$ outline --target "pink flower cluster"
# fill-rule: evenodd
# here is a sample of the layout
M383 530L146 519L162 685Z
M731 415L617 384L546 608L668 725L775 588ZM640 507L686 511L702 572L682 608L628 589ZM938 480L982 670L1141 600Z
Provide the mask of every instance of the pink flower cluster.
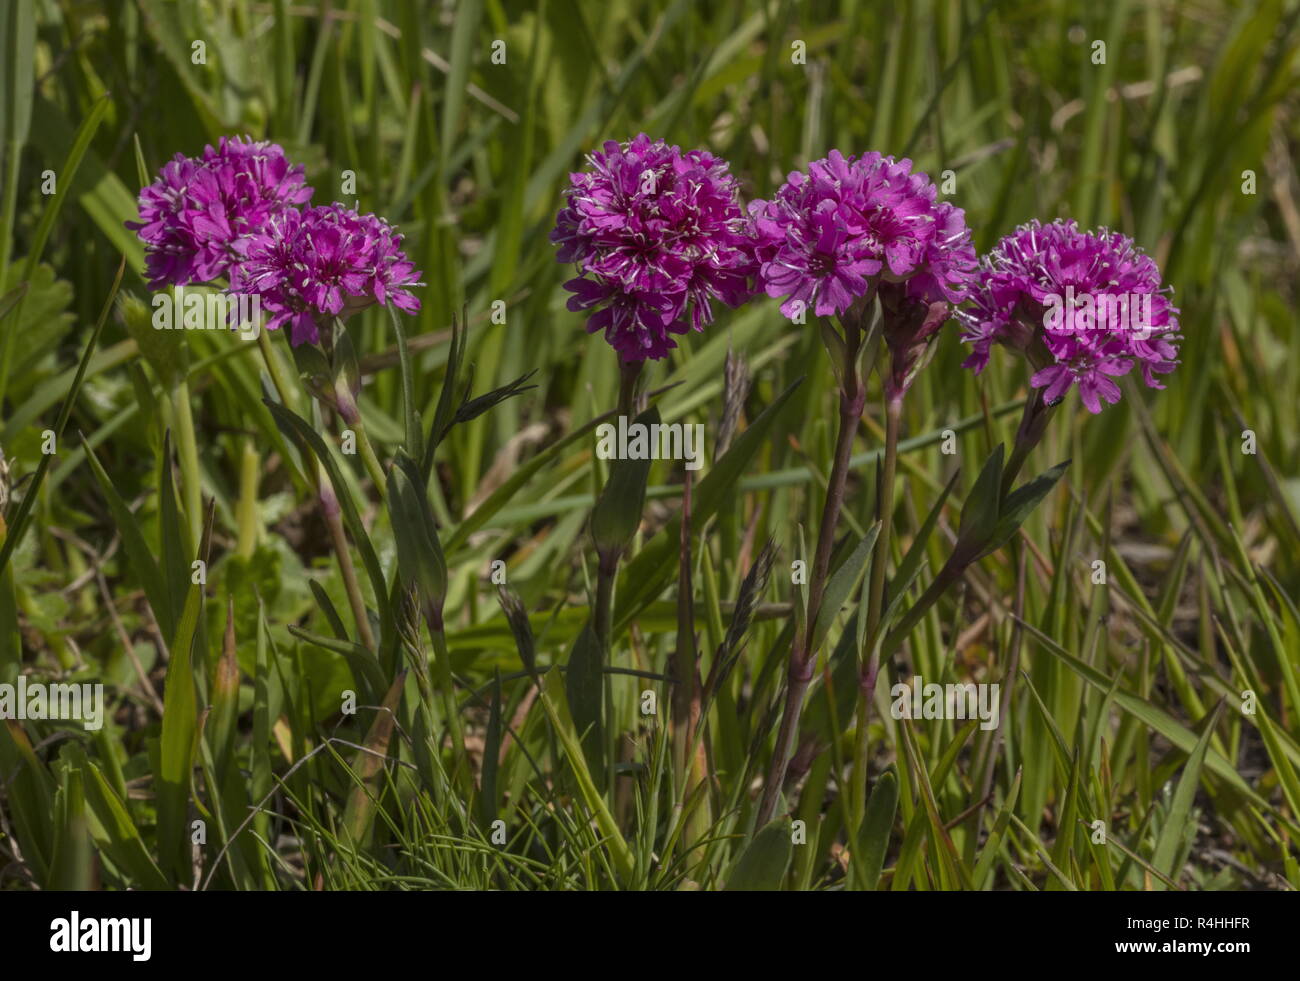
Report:
M400 247L402 238L386 221L372 214L361 215L339 204L285 212L270 221L250 243L232 288L237 292L258 294L270 315L265 326L273 330L289 323L293 345L319 341L318 324L323 316L345 317L373 303L388 304L411 314L419 310L419 300L406 288L416 283L418 274Z
M332 317L345 317L373 303L388 304L412 314L421 306L409 287L419 285L419 275L401 248L402 237L375 214L362 215L340 204L300 209L312 196L300 166L291 167L281 147L272 143L222 137L216 149L208 145L197 159L178 154L139 195L140 220L126 223L146 245L147 276L152 289L211 282L224 276L233 292L259 294L271 315L265 326L271 330L289 323L293 345L318 341L320 324Z
M137 232L146 247L147 271L151 288L207 282L228 275L232 265L241 261L249 241L270 219L310 200L314 190L305 184L302 166L291 167L279 145L247 139L222 137L217 148L208 145L197 159L178 154L162 168L156 181L141 190L138 201L140 222L128 221L126 227Z
M754 201L749 208L755 223L756 253L761 264L760 283L770 297L786 299L780 308L788 318L807 310L819 316L843 315L878 282L906 283L908 295L924 302L961 302L977 262L962 210L936 200L937 189L924 174L911 172L911 160L898 161L875 152L847 158L835 149L828 156L809 165L807 173L793 172L771 201Z
M981 371L995 342L1025 353L1033 368L1031 383L1052 404L1077 385L1084 405L1094 413L1121 396L1113 379L1137 365L1148 387L1177 365L1178 321L1157 265L1126 237L1106 230L1083 232L1070 220L1022 225L980 261L962 210L938 198L938 189L910 162L873 152L847 157L837 150L791 174L770 200L754 200L744 212L726 163L702 150L685 152L642 134L628 144L609 142L590 158L590 170L574 174L552 235L561 261L578 263L581 275L567 283L570 310L592 310L587 331L601 331L627 362L662 357L676 345L670 337L710 323L712 298L737 307L758 291L782 300L781 311L790 319L804 313L856 322L870 301L879 298L884 338L892 354L888 393L899 398L928 359L931 342L948 319L958 316L974 349L965 365Z
M1035 370L1029 381L1050 405L1061 399L1075 385L1085 406L1093 413L1101 412L1102 402L1117 403L1121 391L1112 378L1127 374L1136 364L1149 388L1164 388L1156 377L1171 372L1177 364L1178 321L1156 263L1125 236L1103 229L1097 232L1082 232L1072 220L1058 220L1046 225L1034 221L1021 226L1002 240L983 261L979 289L973 294L971 309L964 313L965 337L974 349L965 364L979 373L986 365L995 342L1026 354Z
M740 205L738 187L725 162L704 150L685 151L641 134L628 143L606 142L602 150L589 155L590 170L569 175L571 183L550 238L558 247L558 260L577 264L579 275L565 283L571 311L595 310L586 323L589 334L600 330L625 362L662 358L677 345L671 336L701 329L713 320L713 299L736 308L750 297L754 262L748 222Z

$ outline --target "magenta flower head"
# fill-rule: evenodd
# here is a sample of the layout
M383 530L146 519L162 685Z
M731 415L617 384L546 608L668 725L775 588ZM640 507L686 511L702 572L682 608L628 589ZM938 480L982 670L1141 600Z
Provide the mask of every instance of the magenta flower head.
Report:
M344 318L372 304L391 304L409 314L420 310L420 302L408 289L419 284L419 274L401 248L402 237L386 221L372 214L362 215L338 203L299 211L291 209L273 217L248 245L246 257L232 278L233 291L260 295L262 307L268 312L267 329L277 329L288 323L293 346L319 341L319 325L334 317Z
M1120 390L1113 377L1125 375L1136 364L1149 388L1164 388L1156 376L1171 372L1177 364L1178 320L1156 263L1125 236L1105 229L1083 233L1073 220L1057 220L1045 226L1034 220L1004 238L982 262L982 278L963 317L972 352L965 364L979 373L987 363L994 342L1024 353L1034 370L1029 384L1042 390L1047 405L1057 404L1076 384L1085 407L1094 414L1120 399Z
M792 172L771 201L755 201L750 206L759 242L760 284L770 297L786 299L780 310L789 318L809 309L818 316L845 315L857 299L868 295L880 281L909 285L906 295L925 301L959 302L966 297L966 283L976 263L962 211L946 203L936 203L937 190L925 175L911 172L911 160L895 161L876 152L847 158L836 150L809 165L808 172Z
M151 289L205 282L230 274L231 266L242 259L252 238L269 220L309 200L313 192L304 182L302 166L291 167L279 145L247 139L222 137L216 149L209 145L197 159L178 154L160 170L157 180L141 190L138 201L140 221L126 221L126 227L136 232L146 246L147 272Z
M609 142L588 157L589 169L570 175L570 186L550 238L558 246L557 259L576 264L580 274L563 285L573 294L567 305L571 311L594 310L587 322L587 333L601 331L626 363L662 358L677 345L672 336L700 330L713 321L713 299L735 308L751 297L750 281L755 269L748 221L741 206L737 181L729 174L727 163L704 150L683 151L660 140L653 141L643 133L628 143Z
M937 187L922 173L912 173L910 159L898 161L875 152L847 158L835 149L826 158L812 162L807 173L793 172L771 201L756 201L750 206L757 230L761 285L770 297L783 298L782 313L796 321L809 309L818 316L836 315L858 325L866 302L879 292L883 315L883 335L893 354L888 381L889 395L900 397L923 362L922 357L939 327L950 318L952 305L965 299L977 262L963 210L937 200Z

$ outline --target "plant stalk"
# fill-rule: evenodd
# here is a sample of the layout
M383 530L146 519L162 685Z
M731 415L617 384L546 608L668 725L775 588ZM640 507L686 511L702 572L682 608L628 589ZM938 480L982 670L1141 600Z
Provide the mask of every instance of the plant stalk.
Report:
M188 383L182 379L171 393L177 437L177 446L183 484L183 498L191 540L196 547L201 538L203 517L202 506L202 490L196 438Z
M860 329L846 324L844 369L840 393L839 425L834 457L823 508L809 589L809 601L804 632L796 631L790 655L785 705L757 816L757 827L763 827L772 819L786 774L798 727L804 696L812 678L817 652L810 647L825 587L838 519L843 503L853 442L865 402L865 387L857 372L857 358L861 340Z
M253 437L246 437L243 441L240 464L240 494L236 511L238 531L236 554L245 559L251 558L256 548L258 537L258 502L257 497L259 478L260 460Z
M319 503L331 536L331 541L338 558L345 589L362 644L372 652L377 649L341 519L340 509L332 484L318 461L314 470Z
M387 480L385 472L373 446L363 422L358 417L352 428L356 435L358 447L364 464L371 479L375 484L382 499L386 492Z
M1060 403L1046 404L1043 398L1043 389L1038 388L1027 398L1012 450L1003 471L1001 483L1001 494L1004 500L1011 491L1015 479L1029 455L1042 438L1048 422Z
M869 742L868 725L876 678L879 670L878 637L881 626L886 571L890 553L895 481L902 406L902 392L887 397L885 406L886 426L881 485L877 513L880 529L876 540L870 575L867 620L864 637L867 660L861 667L857 708L857 727L847 813L852 831L851 848L855 842L865 808Z
M434 650L434 680L441 697L443 711L451 737L453 754L456 762L456 776L465 781L467 786L472 788L473 776L466 753L463 733L455 697L453 674L451 668L449 648L439 612L439 622L429 624Z

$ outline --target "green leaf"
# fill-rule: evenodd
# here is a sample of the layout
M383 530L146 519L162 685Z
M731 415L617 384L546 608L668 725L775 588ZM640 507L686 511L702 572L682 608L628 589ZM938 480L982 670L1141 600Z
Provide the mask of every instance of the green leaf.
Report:
M1021 769L1017 769L1016 775L1006 795L991 832L983 847L971 877L975 889L984 890L992 885L993 864L997 857L1004 836L1011 819L1021 785L1023 774Z
M0 324L5 318L17 305L29 288L30 284L23 281L12 289L6 291L0 298ZM48 269L48 266L42 266L43 269Z
M854 874L855 889L874 890L878 884L896 813L899 794L897 775L891 767L880 775L869 799L858 835L857 848L853 855L850 867Z
M74 179L91 141L109 107L109 99L106 93L95 102L77 129L58 174L58 189L45 205L35 232L31 240L31 246L24 264L23 280L31 282L53 227L74 183ZM15 334L12 330L0 333L0 396L2 402L10 371L12 350ZM22 323L22 310L28 294L24 293L19 298L14 316L16 323ZM44 133L46 126L38 127L38 133Z
M304 387L315 397L337 410L339 406L334 391L334 369L322 349L312 344L304 344L290 347L295 368Z
M1072 461L1066 460L1039 475L1008 495L1003 503L991 538L979 557L990 554L1005 545L1061 478Z
M603 697L603 674L605 653L589 619L575 641L568 658L565 676L565 694L574 726L580 738L589 770L596 775L597 786L604 784L601 776L605 773L604 756Z
M888 594L892 605L919 571L925 556L925 549L941 514L944 504L961 475L959 470L953 474L929 512L904 556L888 586Z
M777 891L781 889L792 854L792 838L788 822L784 819L777 819L759 831L740 857L726 884L726 891Z
M194 655L204 600L204 586L196 582L190 585L184 608L170 645L170 660L166 676L160 747L160 767L154 778L158 812L159 851L163 863L175 876L186 877L190 863L185 843L189 840L187 813L195 746L198 734ZM211 529L212 513L210 510L203 542L199 545L198 558L205 558Z
M1126 712L1164 737L1184 752L1191 754L1199 741L1196 735L1159 708L1142 698L1118 689L1114 695L1115 702ZM1114 686L1114 680L1066 651L1061 646L1035 627L1013 614L1009 614L1048 651L1062 660L1089 683L1103 693L1109 692ZM1213 750L1207 750L1204 763L1210 770L1257 805L1275 813L1274 809L1252 788L1229 762Z
M90 148L78 150L78 170L85 172L76 184L76 203L134 271L142 271L145 265L144 246L135 233L125 227L124 222L138 216L136 195ZM68 163L73 160L70 148L75 151L80 146L85 120L76 129L57 103L42 98L37 91L36 110L40 124L32 131L31 142L46 159L56 160L68 153ZM60 199L71 186L72 174L65 165L57 170ZM106 112L109 104L109 96L100 97Z
M635 861L626 841L593 780L582 749L576 737L574 723L568 711L566 700L560 697L559 689L563 682L558 676L559 672L550 672L540 688L539 701L548 717L555 735L573 772L579 793L604 837L616 872L625 880L630 880L635 873Z
M3 54L3 67L0 71L0 135L5 147L16 153L27 141L31 115L33 90L36 73L32 62L36 47L36 31L33 0L9 0L0 16L0 50ZM0 152L0 159L4 159L6 154Z
M401 671L376 711L364 741L364 749L358 749L351 766L353 777L359 782L350 790L342 822L352 844L359 844L364 840L374 820L389 744L397 716L397 712L406 678L406 671Z
M483 9L482 0L465 0L457 6L451 38L450 67L445 88L445 100L442 111L441 143L440 152L441 168L446 176L447 167L461 122L470 69L474 54L478 47L478 25Z
M360 416L357 401L361 388L361 374L355 349L349 332L340 320L334 342L331 387L332 398L343 420L350 425L355 425L359 422Z
M488 722L484 742L484 749L480 785L481 790L479 798L480 810L484 825L490 826L497 816L497 777L499 765L502 730L502 700L501 679L499 671L494 673Z
M51 816L53 812L55 788L51 775L34 751L31 741L20 722L13 719L0 719L0 762L11 776L6 791L6 803L10 810L16 840L21 846L38 882L43 882L48 874L49 863L54 849L54 840Z
M93 886L94 860L86 817L85 798L81 770L63 765L62 769L62 784L55 796L54 822L56 827L55 848L46 889L58 891L87 891Z
M392 618L388 598L388 587L379 561L338 463L318 432L297 414L272 400L264 398L264 402L280 430L289 438L306 443L320 462L328 474L349 532L360 554L370 580L383 627L382 636L386 639L393 635Z
M190 584L191 569L186 555L198 545L190 542L187 523L182 520L179 502L177 498L171 458L170 433L165 433L159 456L158 485L159 560L162 580L169 607L168 620L175 625L181 615Z
M456 410L455 401L460 372L467 345L467 328L458 317L452 316L451 338L444 370L444 376L433 418L425 441L420 469L427 479L432 470L435 451L452 424ZM503 501L497 505L497 510L502 505ZM504 492L504 486L497 493Z
M13 376L9 379L11 395L18 396L40 382L45 374L29 370L39 366L41 358L52 353L56 355L61 345L65 344L76 318L70 309L75 291L71 282L59 276L51 265L42 262L32 270L30 279L19 281L19 277L26 272L24 260L16 259L10 265L7 275L0 271L0 281L7 292L0 300L0 322L6 332L14 334L12 358ZM22 316L5 325L5 317L12 312L20 312Z
M615 458L611 460L609 478L593 509L591 520L591 530L596 549L603 561L612 556L616 558L631 542L641 522L647 482L652 462L648 453L643 459ZM660 424L660 415L657 407L652 406L635 418L631 425L645 427L648 449L652 426ZM617 428L609 422L610 429Z
M422 460L424 452L422 444L419 415L416 407L412 364L405 334L398 311L390 303L387 307L396 339L399 357L401 380L405 438L404 449L413 460Z
M985 542L994 531L999 513L999 498L1004 452L1004 446L999 444L987 459L971 491L963 504L959 522L958 542Z
M525 373L503 386L471 399L466 400L456 411L453 418L454 423L463 423L471 421L502 402L537 387L523 384L536 373L535 369Z
M349 640L336 640L318 635L291 623L287 629L290 634L305 642L342 656L347 662L366 702L373 704L375 700L381 697L385 689L385 681L379 664L373 652Z
M189 343L178 343L178 335L173 331L155 329L152 322L151 307L133 293L123 293L119 303L119 313L129 336L135 341L141 355L158 377L165 392L170 392L185 376L188 365Z
M91 836L99 850L122 872L128 876L132 886L149 890L169 890L173 888L152 858L128 809L98 768L86 756L82 747L74 743L63 749L63 757L84 773L84 788Z
M420 488L418 467L405 452L399 452L388 474L388 506L398 553L399 569L403 582L416 588L424 614L441 630L443 604L446 599L448 571L426 493Z
M830 576L824 591L815 626L810 651L818 651L833 622L859 581L879 535L880 523L876 522L867 532L852 552Z
M1179 846L1187 832L1191 818L1191 809L1210 742L1215 732L1225 704L1223 699L1217 704L1187 760L1159 835L1152 858L1152 865L1172 880L1177 881L1179 870L1173 867ZM1164 883L1158 879L1151 885L1154 891L1164 890Z

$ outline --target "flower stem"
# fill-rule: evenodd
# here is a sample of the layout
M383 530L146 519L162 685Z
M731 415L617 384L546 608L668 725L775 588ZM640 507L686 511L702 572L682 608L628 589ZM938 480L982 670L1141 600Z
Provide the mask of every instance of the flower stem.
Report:
M853 848L865 805L869 742L868 729L870 710L879 663L877 639L881 626L886 570L890 554L895 481L902 406L902 392L887 397L885 406L886 426L881 485L877 513L880 529L876 540L870 575L867 620L865 628L865 651L868 660L861 667L857 708L857 730L847 812L853 834L849 846Z
M257 340L261 352L274 386L280 397L281 403L289 408L295 408L297 404L296 391L287 385L280 363L271 344L268 332L264 329L258 331Z
M467 756L455 695L453 674L451 668L449 648L439 614L439 622L429 626L434 648L434 672L435 682L441 696L443 711L452 741L452 748L456 766L456 774L472 788L473 777Z
M0 266L0 283L6 277L12 255L12 234L15 220L18 179L20 171L21 146L17 140L10 139L5 145L3 155L5 176L0 185L4 187L0 195ZM13 327L4 331L4 337L0 344L0 405L6 392L11 363L13 338L19 326L16 318L22 314L22 297L20 297Z
M1043 400L1043 389L1038 388L1027 398L1011 454L1003 470L1001 485L1001 494L1004 499L1010 492L1015 479L1032 450L1041 440L1047 424L1060 402L1047 405Z
M600 558L598 566L593 622L594 630L604 649L608 651L612 633L612 608L613 592L618 564L618 557L610 559Z
M185 380L181 380L172 391L172 399L177 436L177 446L183 483L183 499L193 546L197 549L202 533L202 489L193 417L191 409L189 386Z
M357 443L364 464L382 499L386 496L386 474L370 440L365 426L359 416L352 427L356 433Z
M258 505L257 496L259 477L260 460L253 437L246 437L243 442L240 464L240 493L236 511L238 530L236 554L245 559L252 558L256 547L258 536Z
M621 557L627 546L605 552L599 548L596 587L593 612L593 627L600 648L603 667L608 667L612 660L612 627L613 595ZM624 361L620 359L620 381L618 403L618 413L629 418L633 415L636 385L645 363L640 361ZM607 790L613 791L616 759L616 734L611 726L606 726L607 744L605 748L609 771L603 776ZM603 672L603 717L608 720L612 717L614 706L612 679L608 672Z
M843 503L853 441L865 401L865 388L857 373L857 357L861 340L859 328L846 325L844 369L840 393L839 426L834 457L823 508L812 572L809 582L809 600L804 633L797 631L791 648L785 705L757 816L757 826L762 827L772 819L786 774L798 727L804 696L812 678L817 651L810 647L825 587L839 514Z
M317 462L315 470L315 477L321 509L329 530L332 543L339 560L340 569L351 608L363 646L372 651L376 651L376 645L342 523L338 502L332 485L322 466Z
M645 363L640 361L630 362L620 360L620 386L618 407L620 414L630 417L633 413L633 407L636 384Z
M304 460L307 477L311 481L337 557L345 588L361 642L369 650L376 651L377 647L371 627L342 522L340 508L332 485L320 461L315 461L313 465ZM282 404L288 407L297 406L296 392L287 385L266 330L259 330L257 340L265 363Z

